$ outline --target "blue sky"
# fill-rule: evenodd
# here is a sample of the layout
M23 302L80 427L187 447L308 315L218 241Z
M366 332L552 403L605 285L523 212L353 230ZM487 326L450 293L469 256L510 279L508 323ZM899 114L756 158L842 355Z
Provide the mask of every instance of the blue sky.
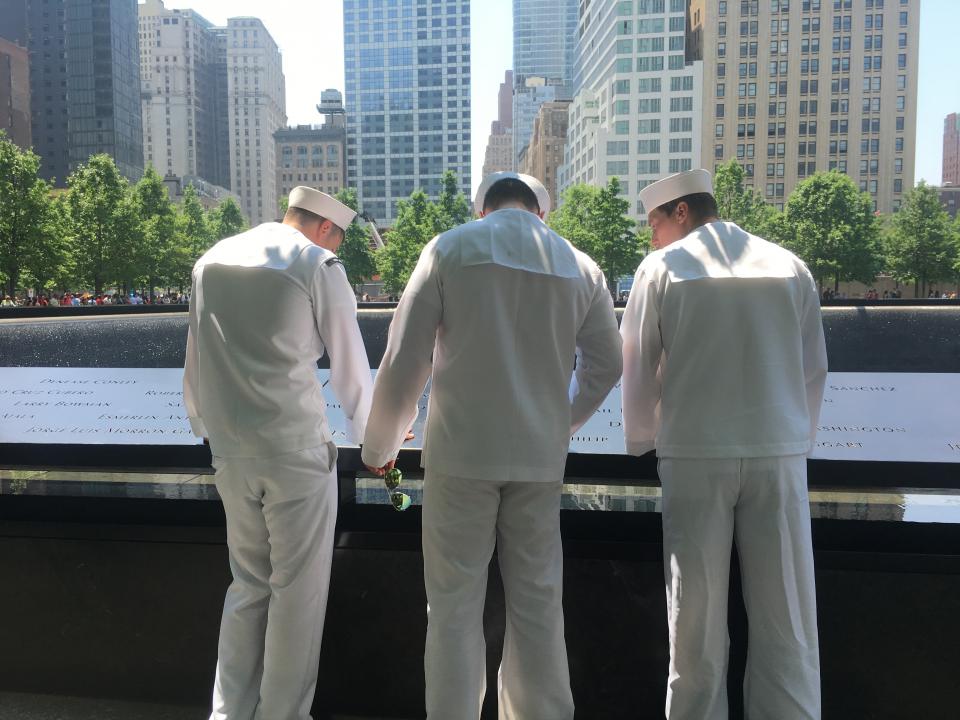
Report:
M314 107L319 100L320 91L329 87L344 89L343 68L342 0L166 0L167 7L194 8L212 22L223 24L228 16L250 15L261 18L281 48L287 88L287 113L290 124L320 122ZM916 178L935 184L940 182L943 120L948 113L960 111L960 51L955 34L960 26L960 0L921 0L921 11ZM479 183L484 150L491 122L496 116L496 95L504 73L512 65L512 0L472 0L472 178L474 189Z

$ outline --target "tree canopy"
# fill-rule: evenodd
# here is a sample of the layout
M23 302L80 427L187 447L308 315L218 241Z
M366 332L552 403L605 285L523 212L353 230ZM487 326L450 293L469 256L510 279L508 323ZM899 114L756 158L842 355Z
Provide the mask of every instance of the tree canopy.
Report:
M915 283L915 296L924 296L932 283L955 280L960 272L960 235L958 225L951 220L940 201L937 191L921 181L919 185L908 193L900 210L892 217L884 238L886 267L896 280Z
M548 219L550 227L592 258L605 274L609 286L614 294L617 281L621 276L633 274L641 260L642 238L634 231L635 221L628 216L630 202L621 195L620 181L614 176L605 187L578 184L567 189L560 207L551 213Z
M860 191L849 176L836 171L817 174L799 183L788 199L782 216L775 220L776 238L806 262L815 279L822 285L826 278L832 278L836 289L841 281L858 281L869 283L874 281L882 265L879 238L879 224L869 195Z

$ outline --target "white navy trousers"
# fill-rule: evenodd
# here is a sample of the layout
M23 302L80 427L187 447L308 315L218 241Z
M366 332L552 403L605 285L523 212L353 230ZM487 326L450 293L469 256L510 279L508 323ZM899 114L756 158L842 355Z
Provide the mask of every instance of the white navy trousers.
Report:
M478 720L486 689L486 649L482 625L488 568L495 546L505 591L506 623L502 658L498 678L499 720L572 720L574 712L564 635L562 600L563 561L559 517L562 482L503 482L457 478L427 471L424 482L422 535L425 585L428 604L428 626L425 651L426 704L428 720Z
M728 714L726 683L729 639L727 629L728 584L732 541L736 540L749 625L748 652L744 691L746 720L820 720L820 679L814 570L805 456L776 457L731 459L661 458L660 474L663 490L663 546L669 628L670 660L666 708L667 720L726 720Z
M216 485L224 506L227 522L227 541L233 581L227 590L221 624L211 720L309 720L317 678L320 648L327 601L337 507L336 445L327 443L314 448L267 458L215 458Z

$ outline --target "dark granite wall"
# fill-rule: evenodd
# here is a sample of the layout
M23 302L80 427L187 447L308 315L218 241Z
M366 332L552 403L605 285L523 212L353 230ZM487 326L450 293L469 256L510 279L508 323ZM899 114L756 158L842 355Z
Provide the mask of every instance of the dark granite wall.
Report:
M182 367L188 318L185 313L164 312L159 314L91 315L72 318L11 319L0 322L0 366L127 367ZM960 306L899 306L823 307L824 324L831 370L846 372L960 372ZM362 310L358 316L372 368L378 366L384 350L392 309Z

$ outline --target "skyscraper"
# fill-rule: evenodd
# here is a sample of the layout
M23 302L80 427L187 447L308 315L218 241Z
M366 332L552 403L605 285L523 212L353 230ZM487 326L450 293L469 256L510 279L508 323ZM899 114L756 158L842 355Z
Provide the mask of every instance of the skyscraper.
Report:
M31 135L34 151L41 156L40 176L48 180L56 178L58 185L63 186L69 173L67 85L67 66L65 32L65 4L62 0L43 6L23 0L0 0L0 36L28 49L33 57L30 67L31 104L30 109Z
M701 94L702 62L685 60L686 0L639 0L635 3L623 3L616 0L598 0L583 4L576 49L575 83L579 91L570 106L565 162L559 173L560 192L574 183L605 185L612 176L620 179L622 195L630 199L630 215L644 224L646 212L637 199L638 190L666 175L699 166L701 154Z
M829 0L726 2L722 0L691 1L691 33L702 39L704 116L702 139L707 168L735 157L746 169L747 178L767 201L781 208L797 183L816 172L835 169L847 174L873 198L875 209L886 213L897 209L913 184L916 140L916 110L920 0Z
M456 172L461 189L469 196L471 184L470 33L470 0L453 0L443 3L418 0L343 0L348 155L347 175L357 185L360 208L387 226L396 219L396 202L409 196L418 186L434 197L439 193L441 176L447 168Z
M496 172L512 170L514 166L513 155L512 130L513 121L512 116L512 103L513 73L509 69L505 74L504 82L500 86L498 94L498 118L491 123L491 132L488 139L482 171L483 176Z
M216 147L215 155L217 165L215 173L223 182L219 183L226 188L230 188L231 176L230 150L231 146L229 127L229 102L228 95L229 87L227 62L228 30L224 27L217 27L212 30L215 40L215 60L214 64L215 86L214 114L218 123L227 121L226 131L218 132L215 139Z
M0 0L0 36L26 46L31 54L31 102L32 138L35 151L42 157L41 176L62 186L71 170L95 153L106 153L112 156L121 172L132 181L139 178L143 169L137 14L137 0L47 0L41 3L22 0Z
M952 113L946 117L944 124L942 166L942 174L941 185L947 185L960 186L960 114Z
M145 160L156 168L161 175L200 177L216 185L229 185L229 174L221 174L222 168L229 168L229 164L219 162L218 153L230 146L221 144L220 139L228 134L228 113L218 114L217 101L220 93L226 94L227 88L218 86L217 35L212 24L191 9L166 9L162 0L147 0L139 5L141 92Z
M143 143L141 110L137 4L135 0L70 0L65 3L66 11L65 33L66 37L69 159L71 170L87 160L92 154L105 153L112 156L120 172L130 180L137 180L143 172Z
M578 0L513 0L513 37L514 93L513 99L514 157L515 164L523 147L529 142L533 129L533 123L541 103L561 99L570 99L575 91L573 73L577 34Z
M7 139L24 149L29 149L31 145L29 55L27 49L0 37L0 129L6 133Z
M279 217L275 132L286 125L285 98L285 85L279 48L260 19L249 17L228 18L226 33L226 57L228 88L228 132L230 152L230 188L241 200L241 205L252 226Z

